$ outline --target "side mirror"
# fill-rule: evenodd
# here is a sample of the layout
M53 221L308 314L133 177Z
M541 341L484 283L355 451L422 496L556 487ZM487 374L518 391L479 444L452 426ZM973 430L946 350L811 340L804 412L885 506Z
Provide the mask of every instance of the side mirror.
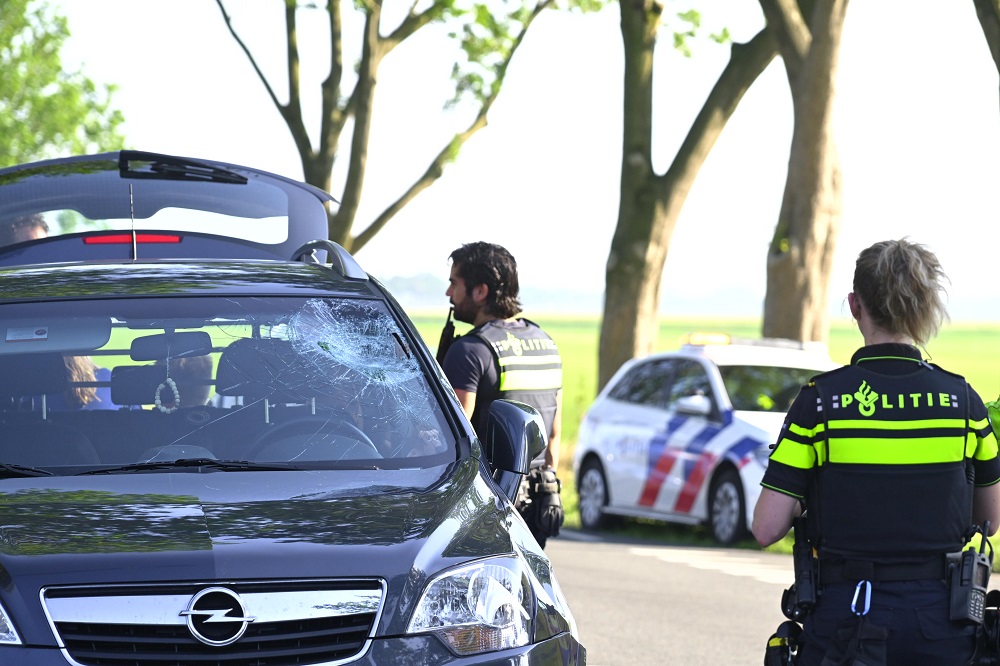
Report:
M522 476L528 472L531 461L545 450L547 443L547 435L543 419L537 411L529 405L516 401L499 399L492 402L489 409L484 447L494 478L505 495L513 502L516 498Z
M707 416L711 414L712 410L712 402L707 396L701 395L692 395L683 397L677 400L675 404L677 413L698 416Z

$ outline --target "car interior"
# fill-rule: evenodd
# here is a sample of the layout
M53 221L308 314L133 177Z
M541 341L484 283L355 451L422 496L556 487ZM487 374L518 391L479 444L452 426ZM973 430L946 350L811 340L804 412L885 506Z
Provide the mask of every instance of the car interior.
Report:
M416 359L409 356L387 312L374 317L385 328L371 327L372 316L351 319L360 306L346 302L329 303L320 299L275 299L276 311L198 320L181 318L153 321L144 317L151 308L183 310L182 299L141 302L93 301L91 307L137 308L139 319L103 317L107 330L98 331L100 317L81 318L54 316L40 319L31 333L8 327L6 342L0 344L0 463L38 468L123 466L185 461L239 461L257 464L394 466L439 463L449 448L446 421ZM82 362L90 374L80 376L72 370ZM233 299L219 299L231 307Z

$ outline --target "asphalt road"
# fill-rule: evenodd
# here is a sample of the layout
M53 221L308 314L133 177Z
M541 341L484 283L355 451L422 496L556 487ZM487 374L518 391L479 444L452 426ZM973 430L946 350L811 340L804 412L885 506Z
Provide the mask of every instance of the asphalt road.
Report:
M792 581L791 556L750 550L675 547L599 540L586 533L566 531L560 537L549 540L546 549L575 616L590 666L682 664L688 665L717 664L757 666L762 663L766 641L784 618L779 609L781 593Z

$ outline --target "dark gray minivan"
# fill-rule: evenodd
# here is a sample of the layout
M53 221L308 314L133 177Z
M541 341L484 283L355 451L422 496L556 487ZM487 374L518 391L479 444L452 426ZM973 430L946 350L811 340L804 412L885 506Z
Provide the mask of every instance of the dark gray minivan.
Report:
M131 151L45 161L0 171L0 229L36 231L0 252L0 663L95 666L413 664L585 664L586 653L554 571L511 503L528 462L546 445L540 419L530 407L511 401L495 402L487 441L478 441L432 355L394 299L342 247L325 240L327 194L295 181L237 165Z

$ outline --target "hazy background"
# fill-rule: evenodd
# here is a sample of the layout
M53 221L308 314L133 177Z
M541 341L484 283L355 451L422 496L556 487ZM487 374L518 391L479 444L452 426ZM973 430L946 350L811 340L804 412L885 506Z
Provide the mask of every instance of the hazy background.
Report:
M407 307L448 306L443 295L450 251L465 241L488 240L508 246L519 262L526 309L600 312L606 259L617 216L621 130L622 50L616 3L596 15L547 14L536 22L511 68L488 127L473 138L443 178L409 205L357 257L364 268L390 285ZM970 2L950 0L865 0L850 4L843 44L835 122L844 175L844 221L831 295L831 311L846 319L844 302L857 252L874 241L906 235L935 249L951 279L951 313L955 320L1000 320L1000 290L995 289L1000 128L997 74ZM68 19L72 35L62 53L67 68L82 66L92 80L120 85L114 104L126 114L125 137L131 148L232 161L299 178L303 176L289 134L211 0L53 0ZM664 275L662 315L760 316L765 286L765 252L778 214L791 136L791 105L782 63L778 58L749 92L706 163L678 224ZM424 170L431 157L463 123L462 110L443 112L452 57L438 32L394 51L381 68L367 184L359 220L369 220ZM664 170L728 57L728 48L697 41L692 59L680 57L663 38L657 62L657 171ZM229 0L227 9L281 96L284 89L282 5L274 0ZM714 0L697 3L708 30L727 25L737 41L747 39L764 25L755 0ZM328 51L321 21L300 20L304 81L315 102ZM668 11L687 9L687 4L668 2Z

